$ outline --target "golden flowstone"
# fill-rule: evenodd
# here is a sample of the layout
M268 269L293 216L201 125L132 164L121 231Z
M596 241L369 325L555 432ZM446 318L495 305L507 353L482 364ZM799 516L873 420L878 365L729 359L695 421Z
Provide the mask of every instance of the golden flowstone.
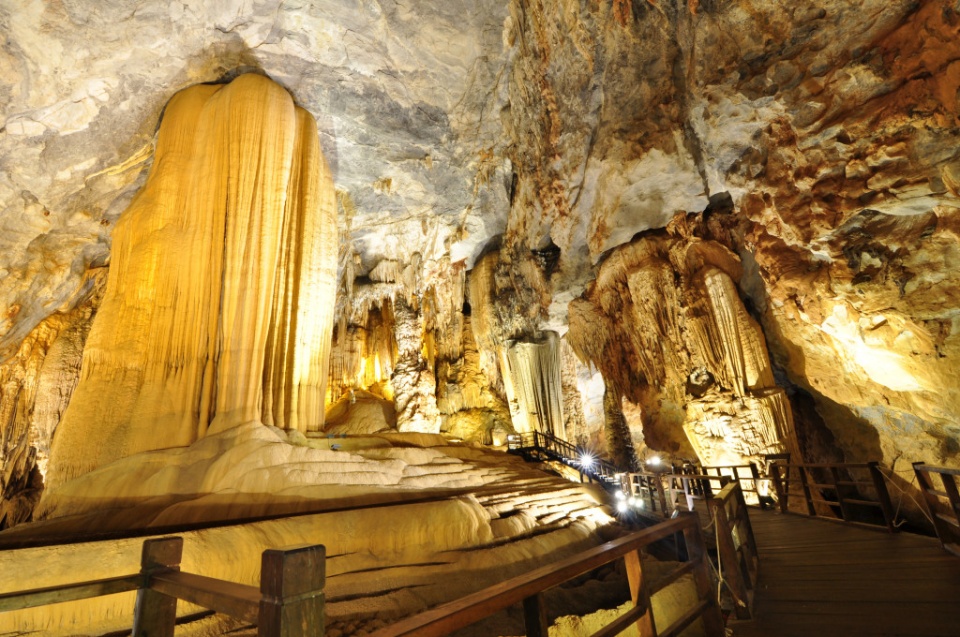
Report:
M114 460L143 451L187 445L209 433L252 421L303 431L321 428L335 293L336 258L335 195L330 173L319 147L315 120L275 83L259 75L243 75L227 85L196 85L177 94L166 108L148 181L119 221L115 230L107 291L84 350L81 379L54 437L47 483L53 487Z

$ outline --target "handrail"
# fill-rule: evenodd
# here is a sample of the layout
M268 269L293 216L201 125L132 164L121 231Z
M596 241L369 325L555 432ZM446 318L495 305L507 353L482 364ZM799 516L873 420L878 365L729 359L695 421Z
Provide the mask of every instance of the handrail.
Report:
M325 549L322 545L263 551L261 562L260 588L179 571L184 541L179 536L146 540L143 545L140 572L136 574L10 593L0 594L0 612L18 610L62 602L86 599L123 592L138 591L134 613L133 635L147 634L153 637L173 637L178 598L258 625L258 637L295 637L324 633L324 615Z
M678 509L678 500L682 494L686 504L685 510L694 511L694 501L712 498L715 488L712 483L717 483L717 488L721 488L732 479L728 476L722 476L703 474L684 474L638 472L623 474L623 486L631 497L638 497L651 512L658 512L665 517Z
M658 511L665 517L672 513L673 509L668 510L666 495L659 474L640 472L638 473L628 473L623 475L622 489L631 497L638 498L641 506L654 513Z
M472 624L510 606L523 602L527 637L547 637L548 631L543 592L589 571L622 558L625 562L634 608L594 635L615 635L632 623L636 624L642 637L677 635L698 617L702 617L709 637L724 635L723 620L710 578L708 560L698 520L694 515L682 515L673 519L489 587L457 600L405 619L372 633L369 637L439 637ZM698 595L698 604L664 631L656 629L649 597L686 573L693 573ZM687 547L688 561L655 583L649 584L644 577L639 551L648 545L679 532L683 532Z
M940 467L930 467L921 462L914 462L913 466L920 488L924 497L924 503L931 519L935 530L943 548L956 556L960 557L960 491L957 484L957 478L960 474L960 470ZM943 489L942 491L935 488L930 475L935 473L939 475ZM942 512L943 506L942 499L946 499L946 506L948 513Z
M762 479L757 463L751 462L747 464L737 465L725 465L703 466L701 468L703 472L709 474L715 472L717 476L726 475L739 482L744 493L754 493L759 502L761 495L759 486ZM741 476L741 470L748 472L747 476Z
M613 483L623 471L615 465L601 458L591 458L589 463L582 462L583 452L573 444L548 433L539 431L508 435L508 451L517 452L523 452L531 449L551 456L555 459L575 468L581 473L591 479L603 483Z
M735 614L740 619L747 619L751 617L753 596L759 565L757 546L742 488L739 482L734 481L725 485L717 496L706 500L715 526L718 548L718 556L722 571L722 575L735 599Z
M138 590L141 584L141 576L137 574L128 575L85 582L43 588L17 592L0 594L0 612L14 611L57 603L87 599L101 596Z
M879 470L879 462L857 463L784 463L776 461L770 464L770 477L773 482L782 512L788 512L790 492L791 472L795 473L803 493L807 515L873 527L877 526L855 518L855 507L879 509L888 531L892 533L897 531L894 521L894 512L883 473ZM868 470L869 480L843 479L842 473L851 470ZM868 487L876 493L876 500L865 500L855 489L859 487ZM822 480L825 474L827 482L814 480ZM835 497L829 498L831 492Z

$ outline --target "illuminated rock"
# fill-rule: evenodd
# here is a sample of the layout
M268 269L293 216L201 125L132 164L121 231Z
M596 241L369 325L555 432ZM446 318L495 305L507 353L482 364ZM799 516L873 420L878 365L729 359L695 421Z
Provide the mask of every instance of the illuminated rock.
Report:
M85 347L81 379L54 438L48 483L53 487L118 458L149 450L187 445L209 433L252 421L306 431L321 428L335 280L336 236L333 186L319 147L313 117L295 106L286 91L260 75L245 75L230 84L198 86L178 93L166 108L150 178L117 226L106 293Z
M517 399L512 415L515 428L519 431L544 431L566 440L562 407L559 340L555 332L545 332L538 340L509 341L505 344L507 369Z
M799 452L790 405L783 390L776 387L760 326L747 313L733 283L740 273L739 260L722 245L687 234L692 230L679 217L667 233L646 237L614 251L602 265L596 282L570 306L571 328L566 338L581 357L600 369L610 385L606 391L607 441L611 454L627 465L637 465L632 437L625 431L620 396L640 407L644 440L653 448L695 458L706 465L759 462L766 453ZM677 437L682 430L687 440Z

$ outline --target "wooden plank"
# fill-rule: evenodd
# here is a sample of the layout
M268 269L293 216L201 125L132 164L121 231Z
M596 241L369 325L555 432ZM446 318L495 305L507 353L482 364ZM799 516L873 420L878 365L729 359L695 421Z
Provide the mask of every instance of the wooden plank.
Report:
M844 501L847 503L878 508L882 508L880 503L878 502L866 500L849 498L845 498Z
M943 604L936 602L910 602L894 605L884 601L870 602L862 602L855 605L840 601L832 602L793 601L789 600L780 601L764 600L763 615L779 613L796 613L803 612L834 617L847 617L858 615L870 617L885 616L898 616L904 614L909 614L918 616L924 614L941 614L952 613L960 618L960 609L945 609Z
M792 515L776 515L760 513L751 518L763 559L760 584L754 599L756 622L734 624L734 634L740 637L815 635L819 637L875 637L883 635L942 636L955 633L960 620L960 563L942 551L934 539L906 534L877 534L873 530Z
M944 522L948 523L954 527L960 528L960 523L953 517L946 514L941 513L937 513L936 516Z
M5 612L64 602L79 600L137 590L140 586L141 578L139 574L129 575L86 582L48 587L13 593L0 594L0 612Z
M258 587L228 582L190 573L176 572L155 574L151 579L149 588L165 595L183 600L205 608L226 614L232 617L256 624L258 620L259 607L261 596Z

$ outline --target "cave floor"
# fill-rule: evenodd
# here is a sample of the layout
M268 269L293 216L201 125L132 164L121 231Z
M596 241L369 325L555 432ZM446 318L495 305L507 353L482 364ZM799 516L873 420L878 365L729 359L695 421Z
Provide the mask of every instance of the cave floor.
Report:
M760 555L760 569L754 604L755 620L733 624L733 637L806 636L956 636L960 631L960 560L943 550L936 539L905 533L889 534L884 530L872 530L789 514L751 508L750 515Z

